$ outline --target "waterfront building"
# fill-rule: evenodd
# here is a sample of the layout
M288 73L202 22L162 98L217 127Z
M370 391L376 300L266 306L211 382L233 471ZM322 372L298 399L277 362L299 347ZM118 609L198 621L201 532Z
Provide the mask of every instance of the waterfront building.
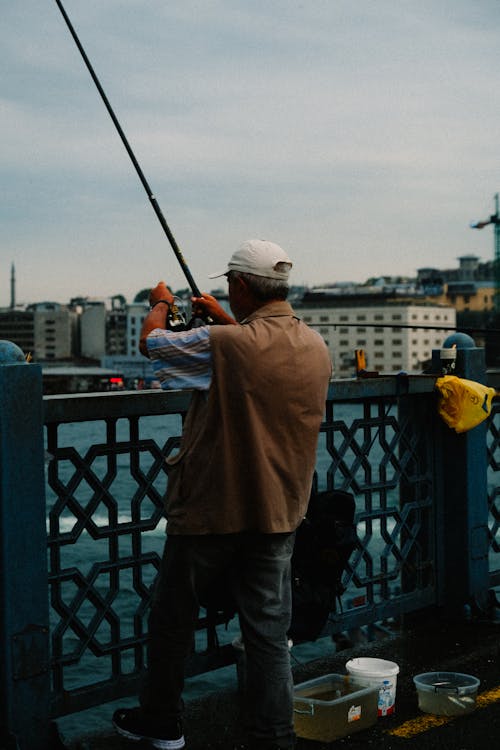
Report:
M476 255L465 255L458 258L460 267L453 269L419 268L417 274L417 287L426 295L432 298L434 302L441 304L449 304L456 308L458 313L487 313L495 309L495 278L493 261L482 263Z
M111 356L125 356L127 351L127 309L125 299L118 294L111 299L111 309L106 312L106 330L105 334L106 344L105 354Z
M43 302L30 305L24 310L16 309L5 309L0 312L0 338L11 341L21 348L23 352L35 361L70 360L76 353L77 314L66 307L54 302Z
M33 356L35 349L34 310L4 309L0 312L0 340L6 340L14 343L26 354L31 353Z
M450 306L410 301L374 301L371 305L365 300L359 303L354 296L349 301L340 297L336 299L325 299L323 303L309 304L305 302L298 312L303 320L320 333L328 347L333 362L335 378L353 377L355 373L355 349L364 349L368 370L391 374L402 371L410 373L420 373L432 357L432 350L441 348L443 342L456 326L456 310Z
M455 308L457 313L468 312L481 313L494 311L495 307L495 287L494 283L488 280L464 280L460 281L451 281L446 283L442 294L435 297L435 302L449 304Z
M77 348L75 344L78 320L77 313L65 306L55 302L42 302L28 307L34 310L34 358L38 361L69 360L76 354Z
M80 342L80 353L83 358L99 360L106 354L106 322L107 314L104 301L86 301L79 314Z
M139 351L139 342L140 334L143 322L149 310L149 304L146 302L135 302L127 306L127 319L126 342L126 352L128 357L132 359L140 359L142 356Z
M127 352L127 308L125 299L119 294L111 298L111 307L107 306L104 299L81 298L72 299L70 305L78 312L79 324L79 333L78 352L82 358L99 361L106 356L125 356Z
M458 257L459 264L458 268L448 269L425 267L417 269L417 285L427 291L430 287L437 288L439 294L443 289L445 284L450 282L465 281L487 281L489 286L495 286L495 264L494 260L490 260L483 262L475 255L470 254Z
M129 382L134 380L147 382L152 380L152 370L147 360L139 351L139 341L142 324L149 310L147 301L128 304L122 309L109 312L107 320L108 330L112 330L112 323L114 323L116 336L115 341L122 350L113 352L109 349L101 361L102 367L119 369L123 374L125 380Z

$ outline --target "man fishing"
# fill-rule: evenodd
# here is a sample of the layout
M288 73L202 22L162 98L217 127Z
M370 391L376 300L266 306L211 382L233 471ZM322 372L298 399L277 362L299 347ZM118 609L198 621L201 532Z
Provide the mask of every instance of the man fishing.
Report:
M140 349L150 359L163 388L194 388L178 454L170 459L166 499L167 539L155 589L149 621L148 668L138 708L117 710L112 718L118 733L133 740L147 739L156 749L180 750L185 744L182 728L184 664L191 648L199 607L222 582L227 585L236 604L246 655L245 720L250 750L275 750L294 747L293 714L293 686L287 635L291 617L290 561L295 531L306 512L315 464L318 432L323 417L331 366L327 348L319 335L300 321L287 301L291 261L281 246L266 240L248 240L231 257L227 269L211 277L226 276L233 319L208 293L192 297L193 310L214 323L183 331L168 329L174 297L163 281L150 292L151 309L142 327Z

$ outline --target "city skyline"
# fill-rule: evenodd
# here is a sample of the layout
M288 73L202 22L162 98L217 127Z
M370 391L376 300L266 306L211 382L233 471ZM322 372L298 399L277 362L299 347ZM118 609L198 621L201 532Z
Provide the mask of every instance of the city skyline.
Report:
M494 150L498 132L497 95L493 84L498 55L497 32L500 8L493 0L394 3L389 0L327 3L217 1L162 4L65 0L64 4L200 289L214 287L207 274L221 267L238 244L249 236L266 236L284 245L295 263L290 283L316 285L326 281L356 281L383 275L415 276L417 267L454 267L459 256L472 253L485 261L494 257L491 230L471 231L469 221L490 216L498 189L498 158ZM122 293L130 302L136 292L163 278L175 289L188 286L108 115L54 2L27 1L4 8L0 37L4 84L1 97L2 177L2 255L0 308L9 305L11 263L16 264L17 302L64 301L80 295L104 297Z
M325 279L323 283L307 285L291 284L290 288L310 290L333 287L346 288L350 285L360 288L375 282L385 279L388 285L407 282L411 284L417 281L417 274L409 276L396 273L390 274L382 273L378 276L364 279L345 281L336 281ZM0 305L0 310L8 309L14 300L14 307L18 308L27 305L50 303L56 302L62 305L67 305L71 302L80 298L92 301L99 301L110 302L112 298L122 296L120 292L113 292L107 295L95 295L90 292L80 294L73 298L64 299L27 300L21 304L17 304L17 283L15 269L15 262L10 265L10 278L9 282L10 296L10 304ZM224 288L225 283L223 279L219 279L220 285L214 285L214 281L210 280L207 290L212 293L222 290L226 292ZM133 291L128 299L124 294L126 304L133 304L136 297L142 294L147 287ZM185 280L181 287L171 289L174 294L181 292L189 288ZM438 271L449 272L458 271L460 267L449 269L444 269L437 267L431 267ZM494 285L494 279L478 278L478 280ZM479 264L483 264L483 259L475 256Z

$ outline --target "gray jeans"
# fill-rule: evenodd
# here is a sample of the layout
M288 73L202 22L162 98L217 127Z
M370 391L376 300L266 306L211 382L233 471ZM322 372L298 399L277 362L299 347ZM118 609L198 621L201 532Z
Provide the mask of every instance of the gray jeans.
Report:
M237 534L197 536L171 536L167 539L154 594L149 622L148 670L140 700L145 712L165 718L180 717L183 708L184 662L191 650L200 601L204 601L206 592L218 584L229 584L237 606L246 654L245 701L249 738L256 747L274 744L286 748L293 746L293 686L287 637L291 616L290 562L295 533L265 534L245 532Z

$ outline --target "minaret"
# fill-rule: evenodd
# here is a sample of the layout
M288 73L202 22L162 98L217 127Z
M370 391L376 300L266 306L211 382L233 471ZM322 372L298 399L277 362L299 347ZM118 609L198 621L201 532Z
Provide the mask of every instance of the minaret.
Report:
M14 263L12 263L11 268L11 281L10 288L11 294L10 305L10 309L15 309L15 268Z

